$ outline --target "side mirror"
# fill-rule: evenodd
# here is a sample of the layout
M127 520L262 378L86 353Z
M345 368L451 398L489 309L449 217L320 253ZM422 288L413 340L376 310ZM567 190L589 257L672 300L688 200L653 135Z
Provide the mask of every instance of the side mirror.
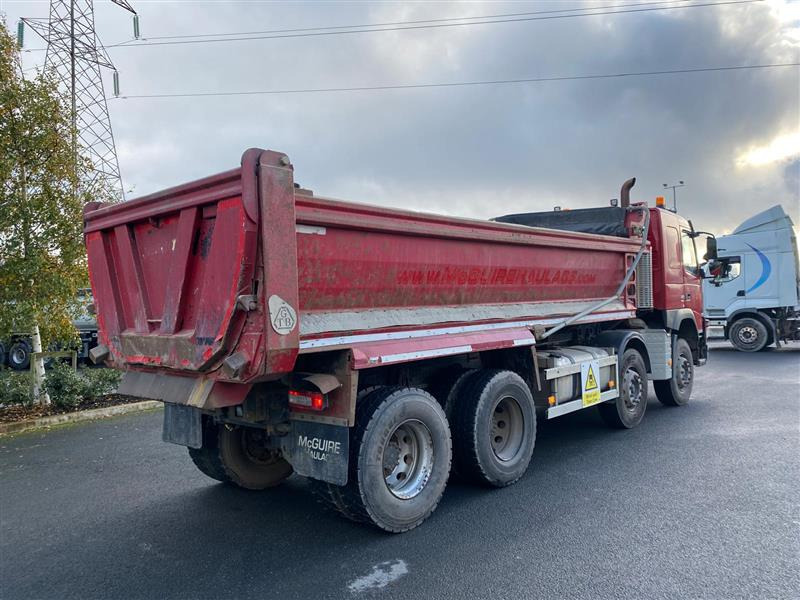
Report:
M721 286L725 282L731 277L732 265L727 259L719 260L715 258L707 262L702 270L702 278L710 280L711 284L717 287Z
M706 252L704 256L704 261L715 261L718 255L717 250L717 243L716 239L712 236L708 236L706 239Z

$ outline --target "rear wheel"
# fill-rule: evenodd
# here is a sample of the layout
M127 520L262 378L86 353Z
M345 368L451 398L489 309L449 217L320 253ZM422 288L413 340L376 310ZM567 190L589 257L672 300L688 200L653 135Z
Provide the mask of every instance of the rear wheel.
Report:
M15 370L26 370L29 368L30 364L32 349L30 344L25 340L18 340L12 344L9 350L8 362L10 367Z
M647 373L644 361L639 352L634 349L628 349L623 353L619 368L620 379L618 383L619 397L614 401L606 402L597 406L601 417L611 427L624 429L636 427L641 421L646 411L648 395Z
M446 486L451 460L450 432L443 409L435 399L422 390L414 388L380 388L367 395L357 404L355 424L351 431L348 482L346 486L327 486L322 497L332 503L343 514L353 520L371 523L388 532L403 532L418 526L435 510Z
M534 402L528 386L520 376L510 371L485 370L472 373L462 384L450 410L454 451L454 469L461 476L472 481L497 487L507 486L517 481L527 470L534 448L536 432L536 419Z
M692 392L694 373L693 357L688 342L682 338L678 338L673 350L672 361L672 377L668 380L654 381L654 388L658 399L664 406L682 406L688 403Z
M203 447L199 449L189 448L189 454L196 466L206 475L218 481L232 484L245 489L258 490L276 486L292 474L292 466L282 458L279 451L267 447L263 431L247 427L231 427L204 421Z
M767 344L769 336L766 325L759 319L752 317L744 317L734 322L729 331L729 338L732 344L739 350L745 352L756 352L762 350Z

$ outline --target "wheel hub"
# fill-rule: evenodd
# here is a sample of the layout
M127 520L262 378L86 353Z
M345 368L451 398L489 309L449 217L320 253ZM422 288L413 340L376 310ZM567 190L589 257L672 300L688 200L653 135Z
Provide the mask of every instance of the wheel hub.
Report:
M420 421L412 419L399 424L390 436L383 450L382 465L386 485L392 494L401 499L409 499L418 495L426 485L432 471L434 456L432 436L427 426Z
M740 328L738 332L738 339L744 343L749 344L755 342L758 336L756 329L753 327L748 325Z
M623 391L626 392L623 399L627 410L635 410L642 401L643 381L636 369L628 368L623 377Z
M521 449L523 441L524 425L524 420L521 409L516 400L510 397L504 397L498 402L493 411L490 432L492 449L497 458L503 461L508 461L513 459Z
M682 389L686 388L692 381L692 364L690 359L683 354L678 357L678 373L677 384Z

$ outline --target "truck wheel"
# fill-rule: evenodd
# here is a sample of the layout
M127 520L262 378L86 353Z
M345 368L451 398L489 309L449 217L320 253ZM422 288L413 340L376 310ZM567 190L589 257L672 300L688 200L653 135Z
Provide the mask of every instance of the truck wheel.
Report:
M756 352L761 350L766 346L768 339L768 334L767 329L763 322L756 318L748 317L744 317L734 322L729 331L729 338L732 344L739 350L745 352Z
M435 510L446 486L451 460L450 432L443 409L434 398L422 390L413 388L381 388L367 395L356 408L356 422L351 431L348 481L337 498L344 508L342 513L354 520L369 522L386 531L395 533L407 531L419 525Z
M454 468L460 476L475 482L497 487L504 487L517 481L526 472L532 456L536 433L536 418L534 402L528 386L520 376L510 371L492 370L482 370L472 374L464 381L450 410L452 416Z
M634 349L629 349L624 352L619 367L619 376L620 380L618 383L619 397L614 401L602 403L598 407L600 415L606 424L614 428L627 429L635 427L640 423L646 411L648 396L647 372L644 361L638 351Z
M657 398L664 406L682 406L688 403L692 392L694 373L693 357L688 342L682 338L678 338L673 350L672 363L672 379L654 381L654 387Z
M293 470L290 464L281 457L279 451L265 447L262 431L247 427L231 427L214 424L207 421L204 424L203 447L199 449L189 448L189 454L196 466L205 474L215 480L232 484L245 489L260 490L276 486L291 475Z
M1 342L0 343L0 367L4 367L6 364L6 360L7 358L5 345Z
M347 498L344 492L346 488L325 481L314 479L309 480L311 490L323 504L339 513L346 518L358 522L363 522L364 520L359 514L351 510L347 502ZM366 397L377 390L381 389L385 386L370 386L370 387L360 390L357 397L357 405Z
M19 340L10 345L8 361L10 367L15 370L27 370L30 365L32 349L29 343L25 340Z

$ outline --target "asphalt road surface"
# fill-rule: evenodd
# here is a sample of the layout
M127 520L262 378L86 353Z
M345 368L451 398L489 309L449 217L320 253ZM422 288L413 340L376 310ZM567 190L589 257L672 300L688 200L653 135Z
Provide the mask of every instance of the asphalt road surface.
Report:
M304 480L295 476L277 491L245 492L215 483L196 471L183 448L160 442L160 411L0 439L0 598L134 598L432 598L800 598L800 435L800 346L750 355L735 352L717 344L707 367L699 370L694 399L684 408L664 408L652 397L642 426L626 433L606 429L592 409L542 424L531 468L518 484L498 491L451 484L435 514L416 531L393 536L344 520L322 508L310 494Z

